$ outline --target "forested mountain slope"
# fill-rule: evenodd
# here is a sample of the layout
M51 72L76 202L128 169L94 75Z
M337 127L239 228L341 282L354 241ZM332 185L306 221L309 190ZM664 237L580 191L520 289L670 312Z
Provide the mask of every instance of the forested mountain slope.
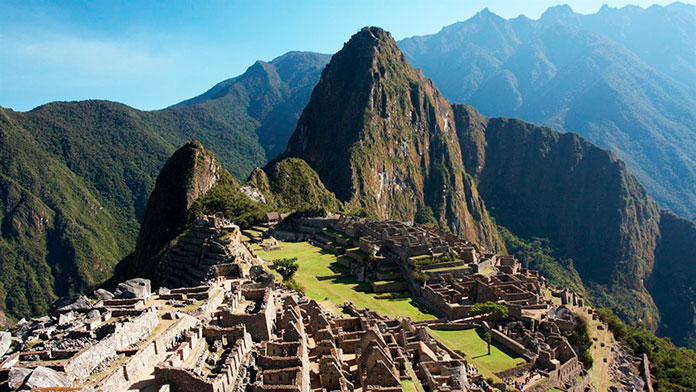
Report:
M221 83L203 95L167 109L145 112L117 103L105 101L54 102L24 113L0 108L0 156L1 236L0 269L3 279L0 288L0 307L15 317L44 313L54 297L79 292L110 277L117 262L132 251L147 201L160 168L175 149L192 139L198 139L217 154L219 161L237 178L244 179L254 167L264 165L281 143L283 147L329 56L313 53L291 52L268 63L259 61L250 67L245 74Z

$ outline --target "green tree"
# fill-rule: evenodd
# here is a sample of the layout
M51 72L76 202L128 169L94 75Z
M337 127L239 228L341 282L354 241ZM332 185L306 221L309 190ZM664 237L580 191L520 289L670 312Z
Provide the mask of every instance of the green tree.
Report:
M419 284L422 285L426 283L429 279L429 275L420 271L414 271L412 274L413 279Z
M425 206L418 210L415 215L414 218L415 223L426 225L437 225L438 222L432 209L430 206Z
M607 325L616 338L631 348L635 355L646 354L651 362L652 374L656 380L654 385L655 390L671 392L683 392L696 390L696 353L686 348L675 346L669 338L661 338L656 336L642 325L628 326L608 308L601 308L597 310L599 316Z
M577 324L573 330L564 332L563 335L567 338L569 342L578 353L581 361L587 370L593 366L593 359L590 350L592 346L592 341L589 335L587 322L583 316L577 316Z
M278 272L282 277L284 282L290 281L296 272L299 268L296 257L292 258L286 258L276 259L273 261L272 268Z
M492 328L491 324L494 320L498 320L507 318L509 314L508 309L506 306L490 301L478 303L473 306L470 312L471 316L483 315L491 328ZM491 333L487 331L484 336L487 342L488 354L490 356Z

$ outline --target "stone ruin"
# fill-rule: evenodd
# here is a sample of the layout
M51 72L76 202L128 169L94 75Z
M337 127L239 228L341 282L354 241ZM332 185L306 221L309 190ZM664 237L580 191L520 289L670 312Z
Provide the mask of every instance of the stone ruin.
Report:
M339 260L377 288L402 289L444 316L441 320L414 323L407 319L391 319L346 303L341 316L328 312L317 301L280 287L241 241L238 228L218 216L204 217L179 240L166 259L168 289L161 286L154 294L147 279L134 279L119 284L114 294L99 288L90 299L82 296L57 308L54 315L20 322L12 333L0 333L0 382L14 389L46 388L56 390L116 392L139 386L160 392L197 391L301 392L318 391L400 391L405 383L418 383L427 391L493 391L473 364L431 336L425 326L437 329L485 328L495 342L525 359L518 366L496 375L503 379L526 380L515 385L534 392L554 387L574 392L590 388L588 375L563 333L573 329L578 321L570 306L584 306L581 295L551 286L534 271L523 269L514 257L482 253L477 246L443 231L394 222L380 222L348 217L303 218L294 224L315 243L339 255ZM507 306L510 319L498 322L468 315L472 305L487 300ZM638 370L621 365L622 382L632 382ZM425 284L415 284L410 275L417 269L429 276ZM547 289L563 305L555 306L544 294ZM533 384L543 377L545 384Z
M213 268L220 264L234 264L240 266L239 277L254 263L256 259L248 249L242 244L240 228L216 214L216 216L202 216L180 237L164 257L158 268L159 281L166 287L180 287L195 286L214 277Z
M415 326L408 319L392 320L366 310L359 310L350 304L346 304L346 311L351 317L338 317L326 312L315 300L299 297L295 293L285 291L278 294L278 309L273 338L263 343L254 363L247 373L253 376L248 379L253 391L306 391L315 390L338 391L401 391L402 380L410 380L415 373L411 369L418 369L418 376L441 387L449 386L450 390L461 390L470 386L466 361L460 358L453 358L441 344L430 337L424 328ZM471 374L475 379L481 376Z

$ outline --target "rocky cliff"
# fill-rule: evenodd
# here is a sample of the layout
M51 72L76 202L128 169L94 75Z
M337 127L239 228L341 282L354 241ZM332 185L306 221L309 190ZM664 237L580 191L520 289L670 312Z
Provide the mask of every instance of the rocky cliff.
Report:
M633 273L643 275L652 268L651 255L654 249L659 212L655 204L647 195L644 189L619 160L611 152L599 148L575 134L558 132L513 119L497 118L485 119L468 106L455 104L456 118L467 170L473 172L480 191L497 220L518 234L528 237L534 235L545 237L561 247L576 260L575 266L581 274L592 275L601 283L609 282L618 261L635 259L640 261ZM598 263L597 260L609 260L613 263ZM635 240L634 246L626 245Z
M679 345L685 345L692 349L696 349L696 224L692 221L677 216L667 211L661 211L659 224L660 234L657 239L654 267L646 284L656 303L662 316L662 322L658 331L659 335L668 336Z
M472 179L464 171L451 106L428 79L409 65L390 34L378 28L365 28L350 39L325 68L290 140L284 156L302 158L316 171L323 182L351 211L386 219L412 220L419 209L431 207L440 223L488 248L500 247L500 241Z
M693 271L696 264L696 224L658 208L640 183L614 154L597 147L574 133L561 133L514 119L486 118L467 105L454 105L455 120L466 170L472 174L482 196L495 220L519 236L526 238L538 237L547 238L571 258L595 304L610 307L624 319L643 322L678 343L694 345L696 276Z
M155 188L150 196L136 244L133 269L137 271L143 271L149 268L151 261L159 255L175 237L183 232L188 225L189 211L195 201L216 185L225 174L229 175L217 162L212 152L205 150L200 142L192 141L177 150L165 164L156 181Z

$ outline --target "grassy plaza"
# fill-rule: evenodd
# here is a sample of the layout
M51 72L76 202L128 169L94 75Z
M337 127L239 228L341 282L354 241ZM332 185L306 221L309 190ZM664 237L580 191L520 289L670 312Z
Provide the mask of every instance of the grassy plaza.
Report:
M433 312L409 297L403 297L402 293L372 293L369 283L360 283L353 277L348 275L348 269L337 262L337 256L305 242L279 242L280 250L266 252L260 249L256 249L257 254L270 264L274 259L297 257L299 268L294 279L304 287L305 294L323 304L336 311L345 301L349 301L359 308L368 308L390 317L408 317L414 320L424 320L437 318ZM345 276L321 280L316 279L317 276L326 276L335 275L345 272Z

